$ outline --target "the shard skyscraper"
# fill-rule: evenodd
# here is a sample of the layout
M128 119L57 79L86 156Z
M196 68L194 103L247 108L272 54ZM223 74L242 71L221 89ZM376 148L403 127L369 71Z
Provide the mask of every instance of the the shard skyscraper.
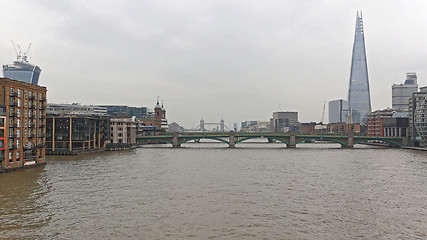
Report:
M352 57L351 72L349 85L348 98L348 105L350 109L350 113L352 116L352 122L357 123L364 123L368 120L366 118L371 109L371 105L367 64L364 36L363 22L362 17L362 13L357 12L356 24L354 41Z

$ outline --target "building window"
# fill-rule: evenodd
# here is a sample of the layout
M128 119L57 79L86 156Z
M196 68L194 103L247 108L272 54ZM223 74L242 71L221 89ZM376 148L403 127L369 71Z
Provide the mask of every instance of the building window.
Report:
M9 162L13 162L13 153L11 152L9 152Z
M17 141L16 139L16 148L19 148L20 142L19 138Z
M20 135L20 129L17 129L16 131L16 135L19 139Z
M4 140L0 140L0 148L4 148Z
M0 118L0 127L4 127L5 123L5 119L4 118Z
M20 119L17 119L17 127L21 127L21 124Z
M18 152L20 151L16 152L16 161L20 161L20 152Z
M21 105L21 101L18 97L17 102L17 106L20 107Z
M21 89L18 89L17 92L17 96L20 97L21 97Z
M26 99L28 94L27 90L24 90L24 96Z
M17 117L21 117L21 113L20 109L17 109Z
M4 129L0 129L0 138L4 138Z

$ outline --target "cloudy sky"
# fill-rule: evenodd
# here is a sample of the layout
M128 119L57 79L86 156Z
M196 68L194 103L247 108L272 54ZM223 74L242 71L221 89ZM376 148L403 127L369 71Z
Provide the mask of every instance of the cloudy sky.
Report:
M363 12L372 104L373 110L391 106L391 84L405 81L406 72L417 72L420 86L427 85L427 1L421 0L365 0L273 0L265 1L243 0L78 0L16 0L12 1L0 1L1 15L0 64L10 63L16 58L11 40L25 48L31 41L30 61L41 67L42 71L39 83L48 87L48 103L116 104L154 107L157 96L164 100L169 123L175 121L188 128L197 126L201 117L207 122L219 122L222 117L231 128L233 123L248 120L268 120L274 111L298 111L301 122L321 120L324 101L347 98L351 56L356 14L357 9Z

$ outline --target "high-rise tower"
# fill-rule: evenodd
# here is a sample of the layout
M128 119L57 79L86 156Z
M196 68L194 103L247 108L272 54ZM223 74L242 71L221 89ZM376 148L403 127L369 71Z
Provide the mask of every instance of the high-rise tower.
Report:
M32 64L28 62L28 54L30 49L31 43L26 52L22 53L20 46L18 44L19 53L16 49L15 45L14 45L17 57L17 60L11 64L3 65L3 69L4 77L7 78L36 85L38 85L39 78L41 70L39 67Z
M354 41L352 57L351 72L349 86L348 99L348 103L352 116L353 122L358 123L363 123L367 121L366 117L371 109L371 105L368 74L366 54L364 38L364 30L363 26L362 13L357 12L356 24Z

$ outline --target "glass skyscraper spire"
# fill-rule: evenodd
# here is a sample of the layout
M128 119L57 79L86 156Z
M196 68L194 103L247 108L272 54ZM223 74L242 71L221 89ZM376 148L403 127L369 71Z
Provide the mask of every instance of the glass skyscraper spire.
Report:
M367 114L370 112L371 106L369 83L366 54L364 36L363 22L362 17L362 13L357 12L356 24L354 41L352 57L351 72L349 85L348 98L348 104L352 115L352 119L354 123L363 123L367 121Z

